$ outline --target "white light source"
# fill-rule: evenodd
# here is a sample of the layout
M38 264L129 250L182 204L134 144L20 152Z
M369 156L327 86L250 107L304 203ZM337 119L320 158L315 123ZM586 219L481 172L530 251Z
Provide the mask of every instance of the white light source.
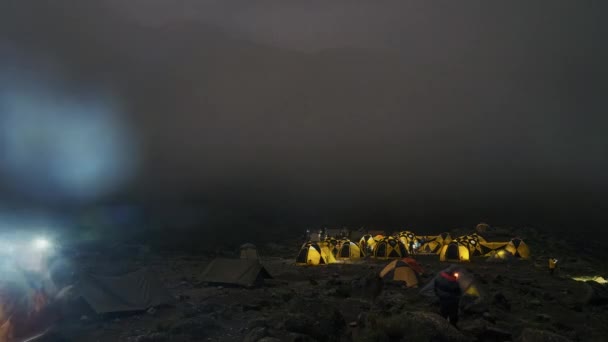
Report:
M48 249L51 245L49 241L46 239L42 238L38 238L33 241L33 247L38 250L44 250Z

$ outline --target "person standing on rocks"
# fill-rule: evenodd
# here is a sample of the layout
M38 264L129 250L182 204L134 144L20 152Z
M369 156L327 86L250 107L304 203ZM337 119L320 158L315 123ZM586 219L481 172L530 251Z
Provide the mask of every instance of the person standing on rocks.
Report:
M458 281L459 275L457 271L448 269L448 270L443 271L435 278L434 285L434 292L439 299L441 316L449 320L449 321L455 328L458 321L459 305L462 292L460 285Z
M558 260L554 258L550 257L548 263L549 261L549 271L550 275L553 275L556 268L556 267Z

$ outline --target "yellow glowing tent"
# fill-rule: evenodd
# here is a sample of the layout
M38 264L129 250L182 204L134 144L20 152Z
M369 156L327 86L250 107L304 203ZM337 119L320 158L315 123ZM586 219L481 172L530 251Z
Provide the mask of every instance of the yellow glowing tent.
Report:
M339 250L336 256L336 259L356 259L363 258L365 255L364 251L356 243L348 241L345 241L340 245Z
M384 238L376 243L373 249L373 256L380 259L396 258L400 258L408 256L407 248L405 246L400 240L394 237L389 236Z
M453 261L466 262L470 261L470 255L469 248L457 241L452 242L443 246L439 254L440 256L440 261Z
M335 263L336 261L334 257L331 252L326 245L321 244L313 242L308 242L303 245L298 254L296 258L296 265L322 265L326 264Z
M410 253L413 252L409 250L410 243L414 243L418 242L418 238L417 237L413 232L409 231L402 231L397 234L398 239L404 244Z
M489 253L492 249L485 247L481 244L486 242L484 238L476 234L467 235L463 236L457 238L456 241L461 244L468 248L470 256L480 256Z
M514 238L516 239L512 239L506 246L505 249L516 257L518 257L524 259L528 259L530 256L530 250L527 244L522 240L518 238Z

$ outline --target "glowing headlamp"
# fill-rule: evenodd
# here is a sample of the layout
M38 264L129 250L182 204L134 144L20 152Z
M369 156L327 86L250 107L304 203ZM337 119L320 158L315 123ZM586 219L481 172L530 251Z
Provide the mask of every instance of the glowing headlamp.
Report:
M42 238L36 238L32 243L32 245L34 249L42 251L47 250L51 247L51 244L49 240Z

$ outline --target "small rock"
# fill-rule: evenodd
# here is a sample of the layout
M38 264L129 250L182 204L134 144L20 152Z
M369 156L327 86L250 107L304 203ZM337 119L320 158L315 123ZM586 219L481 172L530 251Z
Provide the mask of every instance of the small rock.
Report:
M152 307L148 309L147 312L148 314L153 315L157 312L156 308Z
M267 337L263 337L263 338L257 341L258 342L281 342L281 340L277 338L268 336Z
M506 298L502 292L496 292L494 296L492 302L492 304L506 311L510 311L511 310L511 306L510 301Z
M256 342L268 335L268 332L266 327L258 327L253 329L245 336L243 342Z
M539 300L537 299L533 299L529 301L528 300L528 304L532 305L533 306L541 306L542 304L543 303Z
M131 340L134 342L164 342L169 340L169 338L167 334L163 333L149 333L151 334L137 336Z
M509 341L512 339L512 335L509 331L505 330L495 327L490 326L486 328L486 329L479 337L478 335L479 340L486 341Z
M547 322L551 320L551 316L546 314L544 314L540 313L542 314L537 314L535 317L537 321Z
M261 310L261 306L258 304L246 304L244 305L243 306L243 311L259 311Z
M350 327L357 327L358 325L359 324L355 321L351 322L349 324Z
M522 332L518 339L514 340L517 342L571 342L571 340L567 338L548 331L533 329L529 328L525 328Z
M247 327L247 329L252 329L260 327L268 327L268 320L264 318L256 318L248 322Z
M484 319L492 323L495 323L496 321L496 317L489 312L484 312L482 316Z
M367 313L363 312L361 312L357 317L357 322L358 326L363 327L365 327L367 319L368 318Z
M81 321L88 321L89 319L90 318L86 315L82 315L80 318Z

